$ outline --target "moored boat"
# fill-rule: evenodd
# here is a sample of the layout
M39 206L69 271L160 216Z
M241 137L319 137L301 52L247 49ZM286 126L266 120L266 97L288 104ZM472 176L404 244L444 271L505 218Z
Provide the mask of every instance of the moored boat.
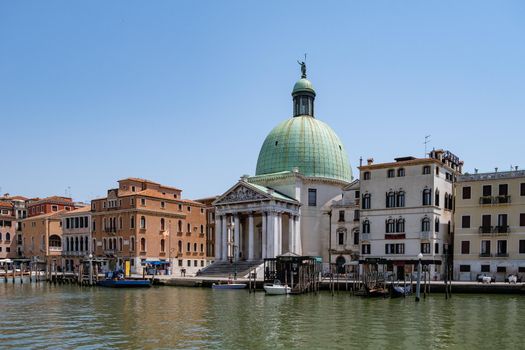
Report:
M412 288L410 284L409 284L405 286L394 285L390 288L392 288L391 293L392 298L407 296L411 294L412 292Z
M291 293L291 287L284 285L281 284L280 281L276 280L273 284L265 284L263 287L265 291L268 295L285 295Z
M233 283L223 283L225 284L217 283L213 283L212 288L213 289L242 289L246 288L247 284L243 283L235 283L231 282Z
M102 287L123 288L146 288L151 286L151 280L145 280L123 279L103 279L105 280L97 281L97 285Z

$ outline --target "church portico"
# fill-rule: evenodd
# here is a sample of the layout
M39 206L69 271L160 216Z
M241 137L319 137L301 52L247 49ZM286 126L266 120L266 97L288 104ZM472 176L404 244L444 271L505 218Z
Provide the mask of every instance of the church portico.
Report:
M216 217L219 223L216 233L216 258L223 261L234 260L260 260L274 257L289 252L300 254L300 234L298 222L300 215L300 203L281 194L277 194L271 189L250 184L241 179L238 184L228 191L215 202L216 212Z

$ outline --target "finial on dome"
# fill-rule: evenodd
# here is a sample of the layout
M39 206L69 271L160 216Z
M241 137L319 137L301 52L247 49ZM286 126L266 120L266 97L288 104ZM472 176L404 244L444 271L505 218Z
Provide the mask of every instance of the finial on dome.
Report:
M301 67L301 74L302 72L301 78L307 78L306 71L306 62L305 64L307 54L305 52L304 57L304 61L297 61L298 63Z

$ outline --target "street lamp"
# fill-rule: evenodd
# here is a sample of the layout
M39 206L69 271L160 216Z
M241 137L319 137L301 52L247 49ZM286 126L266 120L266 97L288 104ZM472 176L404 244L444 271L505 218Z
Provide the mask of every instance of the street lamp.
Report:
M416 292L416 302L419 302L420 300L420 288L421 274L422 262L423 254L421 253L419 253L417 257L418 259L417 281Z

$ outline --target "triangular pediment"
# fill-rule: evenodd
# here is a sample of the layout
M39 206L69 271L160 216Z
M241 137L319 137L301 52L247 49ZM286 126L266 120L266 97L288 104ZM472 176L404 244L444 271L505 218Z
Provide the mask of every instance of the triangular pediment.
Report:
M215 205L238 203L254 201L269 200L273 198L270 195L262 192L252 187L249 183L240 182L234 186L213 203Z

